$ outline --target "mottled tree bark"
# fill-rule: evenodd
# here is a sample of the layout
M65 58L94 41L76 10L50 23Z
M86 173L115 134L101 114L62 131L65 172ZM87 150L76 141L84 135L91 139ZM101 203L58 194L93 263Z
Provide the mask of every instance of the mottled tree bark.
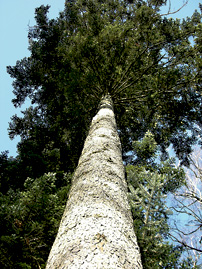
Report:
M77 168L75 172L69 197L63 217L60 224L59 230L48 259L47 265L46 269L65 268L85 268L94 269L98 268L102 269L123 268L127 269L142 268L139 249L133 227L133 223L127 196L127 189L121 151L121 145L117 130L111 98L105 95L101 102L99 111L93 119L84 146Z

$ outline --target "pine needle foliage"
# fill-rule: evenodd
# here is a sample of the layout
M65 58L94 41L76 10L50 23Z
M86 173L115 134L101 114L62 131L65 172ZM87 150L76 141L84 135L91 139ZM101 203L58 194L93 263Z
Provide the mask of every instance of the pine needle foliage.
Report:
M147 132L142 140L133 143L134 147L134 158L138 156L144 156L140 159L136 158L135 165L128 165L126 168L129 197L134 223L134 227L138 240L141 251L142 260L144 268L183 268L184 264L188 264L188 260L180 262L180 258L183 250L182 246L175 246L170 243L169 238L169 233L170 229L168 219L169 221L169 216L172 212L167 205L167 195L173 192L185 183L185 174L182 168L174 168L174 159L170 159L165 162L160 162L157 158L157 145L151 132ZM185 268L192 268L191 265Z
M101 98L105 94L110 94L113 100L124 153L132 149L131 141L142 139L147 130L151 130L163 153L171 143L179 158L187 162L187 156L191 151L191 145L197 141L196 126L201 124L201 63L200 59L201 51L200 41L201 17L200 12L195 12L192 17L180 21L161 16L159 8L168 1L129 1L115 0L109 1L87 0L65 1L65 7L57 19L48 20L48 14L49 6L42 6L36 9L36 25L30 28L28 36L30 43L30 57L17 61L16 65L8 68L8 72L14 80L13 84L15 97L12 101L16 107L22 105L28 97L34 105L34 110L26 110L23 117L14 116L10 124L9 133L11 138L20 135L23 143L19 145L19 153L25 141L35 140L40 146L41 154L51 143L52 149L56 148L60 153L61 171L66 166L72 171L76 166L88 129L89 124L96 111ZM195 43L191 43L191 38Z
M57 179L55 173L48 173L39 178L33 179L27 178L24 184L24 191L19 191L9 190L6 195L0 194L1 209L0 210L0 262L1 268L45 268L45 264L53 241L56 235L61 218L64 210L69 189L71 176L67 174L63 175L66 186L57 188Z

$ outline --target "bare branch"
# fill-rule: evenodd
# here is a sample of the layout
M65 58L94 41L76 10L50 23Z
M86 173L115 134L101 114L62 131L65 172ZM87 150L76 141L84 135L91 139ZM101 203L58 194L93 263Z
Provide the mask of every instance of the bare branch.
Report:
M182 246L186 247L187 252L191 254L191 256L195 257L195 261L196 263L201 259L202 247L201 243L202 239L201 235L202 221L201 207L202 203L202 178L201 171L200 167L202 163L201 156L202 152L200 150L198 155L195 150L190 159L190 165L189 169L186 169L186 180L187 178L186 186L178 190L174 197L177 204L172 207L180 216L185 215L187 219L183 221L184 224L176 222L173 218L173 228L170 234L170 238L176 242L180 243Z
M190 232L187 232L187 233L183 231L178 228L176 222L175 223L175 229L179 234L183 234L185 236L190 235L198 231L201 227L201 225L194 230Z
M202 253L202 250L191 246L184 242L185 241L180 241L178 238L171 234L168 235L175 241L179 243L185 247L190 249L193 250L197 251L201 253Z
M160 14L160 16L165 16L174 14L178 12L188 4L189 0L187 0L180 8L175 11L171 12L170 13L171 7L171 2L169 2L169 9L168 13L164 14Z

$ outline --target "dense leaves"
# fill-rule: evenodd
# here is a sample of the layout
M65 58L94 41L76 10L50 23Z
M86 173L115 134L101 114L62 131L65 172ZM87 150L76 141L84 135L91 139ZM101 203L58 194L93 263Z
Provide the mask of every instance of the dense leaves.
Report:
M178 20L168 19L159 15L159 7L166 1L105 1L79 0L77 1L66 1L64 12L55 20L48 20L47 14L49 7L42 6L36 9L36 26L30 28L29 35L31 56L20 61L13 67L8 67L9 74L15 79L13 85L16 98L12 102L17 106L21 105L28 97L35 106L32 113L32 120L27 110L23 118L14 117L10 126L10 136L20 135L24 137L26 132L27 139L38 140L40 131L46 131L47 141L41 151L46 150L46 144L52 143L54 147L61 153L62 164L71 170L75 168L88 128L89 123L96 110L100 99L103 94L109 93L113 97L124 153L131 149L131 141L141 139L147 130L151 130L155 135L156 142L161 145L163 154L171 142L176 153L184 162L191 151L191 145L196 142L196 124L200 126L201 122L200 57L200 35L201 15L197 12L193 14L192 18L184 19L182 23ZM192 37L196 42L193 46L190 41Z
M165 189L168 182L168 176L164 174L154 173L138 168L129 166L127 169L128 173L127 174L128 182L130 193L130 199L131 203L135 229L142 256L142 260L144 268L164 268L170 260L171 262L174 257L173 263L177 262L182 251L176 249L165 240L168 235L169 227L167 222L170 212L166 206L166 193Z
M129 190L129 198L131 206L134 223L134 226L141 252L142 262L144 268L170 268L177 268L183 268L179 258L183 249L182 247L176 247L169 243L168 238L170 228L168 224L169 215L172 214L171 210L167 207L166 202L167 194L176 190L185 183L185 175L182 168L175 168L173 165L175 160L170 159L165 162L159 162L155 156L157 156L158 147L151 132L147 132L142 140L143 141L134 141L134 152L136 156L135 165L127 165L126 169L127 175L127 182Z
M24 185L24 190L20 192L16 192L10 189L6 195L1 194L0 197L1 206L0 215L0 229L1 233L0 240L0 264L2 268L44 268L46 260L57 231L64 209L70 184L70 175L64 174L63 176L67 186L59 188L56 188L56 178L54 173L48 173L50 174L45 174L41 177L36 179L27 178Z

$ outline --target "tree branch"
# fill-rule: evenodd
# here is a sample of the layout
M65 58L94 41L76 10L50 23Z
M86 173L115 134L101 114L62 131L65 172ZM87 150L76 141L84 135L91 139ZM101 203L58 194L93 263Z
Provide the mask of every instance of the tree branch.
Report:
M168 13L164 14L160 14L160 16L165 16L177 13L178 12L183 8L186 6L189 1L190 0L187 0L178 10L171 12L170 13L171 5L169 1L169 9Z
M121 87L120 84L125 78L129 73L132 67L135 63L137 59L141 57L148 49L147 45L146 48L136 57L135 58L130 64L129 66L121 77L119 81L115 83L115 84L112 89L115 94L120 87Z
M185 247L190 249L193 250L197 251L201 253L202 253L202 250L197 248L195 248L189 245L182 241L181 241L173 235L169 233L169 236L173 239L171 240L175 239L173 240L179 243Z

